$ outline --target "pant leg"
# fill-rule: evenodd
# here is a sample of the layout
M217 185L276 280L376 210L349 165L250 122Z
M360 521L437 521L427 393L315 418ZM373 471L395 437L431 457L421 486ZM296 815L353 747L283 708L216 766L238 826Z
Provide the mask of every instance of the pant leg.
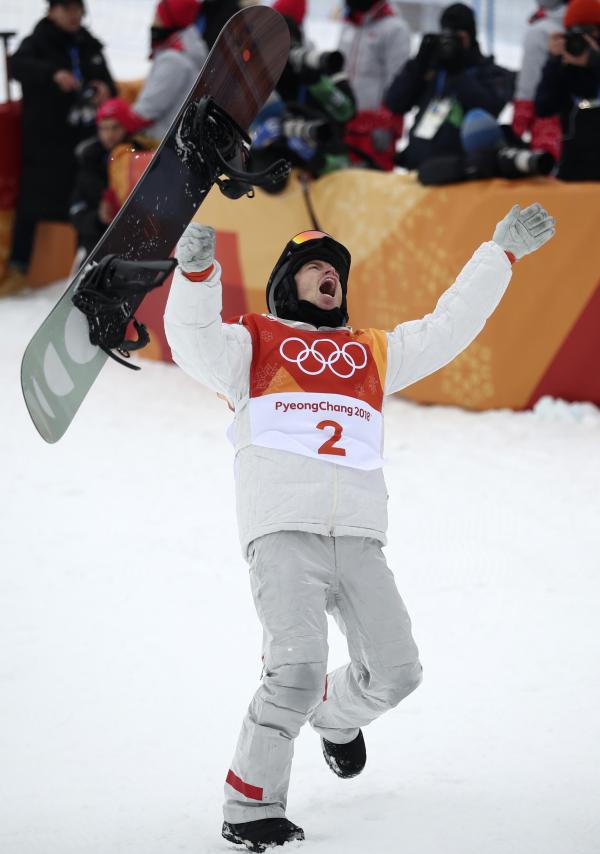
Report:
M394 577L387 565L380 543L370 538L340 537L335 539L337 579L335 602L332 612L347 638L351 662L328 675L326 696L311 716L310 723L320 735L335 743L347 743L356 737L358 730L398 703L419 685L422 675L417 648L412 636L410 619L396 586Z
M235 823L285 815L294 740L312 711L323 698L328 648L327 634L326 597L333 577L334 563L334 542L332 538L295 531L283 531L261 537L254 542L250 568L251 585L256 608L263 627L264 675L247 711L225 787L224 817L226 821Z
M37 218L31 215L27 216L21 213L17 210L13 234L11 250L11 264L24 273L28 266L32 251L35 229L38 222Z

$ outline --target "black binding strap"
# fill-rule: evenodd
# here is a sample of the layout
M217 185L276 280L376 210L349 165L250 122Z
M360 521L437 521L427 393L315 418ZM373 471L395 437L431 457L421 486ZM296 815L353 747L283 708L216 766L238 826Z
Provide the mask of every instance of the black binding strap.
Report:
M187 119L192 125L190 137L197 154L198 162L208 175L210 181L218 184L221 191L228 197L234 199L246 195L253 196L253 186L266 186L277 183L287 177L291 168L289 162L280 159L266 169L258 172L250 172L246 169L251 141L247 133L209 96L204 96L197 104L193 105L194 113Z
M90 342L99 347L114 360L134 370L141 369L125 361L133 351L140 349L149 343L148 329L134 317L134 313L145 295L151 290L163 284L164 280L172 273L177 264L175 258L164 261L126 261L115 255L107 255L99 263L91 265L85 272L72 298L74 305L84 313L88 319ZM127 328L132 321L138 337L134 340L126 338Z

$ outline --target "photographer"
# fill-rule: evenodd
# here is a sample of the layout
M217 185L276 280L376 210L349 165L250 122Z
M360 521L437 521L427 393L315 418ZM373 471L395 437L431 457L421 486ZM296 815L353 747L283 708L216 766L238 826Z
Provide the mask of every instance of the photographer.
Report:
M549 43L550 57L544 67L541 80L535 94L535 109L538 116L545 116L560 113L563 129L567 131L575 100L588 99L597 99L600 88L600 0L572 0L565 12L564 21L566 32L551 35Z
M277 85L274 95L259 114L252 127L253 144L251 151L250 168L258 171L268 167L282 157L315 178L349 165L348 151L343 138L345 124L355 113L354 95L343 72L344 57L339 51L319 52L305 45L301 29L295 17L284 15L290 31L291 45L288 61ZM287 183L287 178L269 189L272 193L282 191Z
M548 58L548 45L550 35L561 30L567 0L538 0L538 10L531 16L523 44L521 67L517 75L512 126L514 132L519 138L529 133L531 148L549 151L557 160L560 156L562 135L558 117L554 115L544 117L536 116L534 105L535 94L542 75L543 68Z
M600 180L600 108L597 103L600 96L600 0L572 0L565 12L564 23L566 32L551 35L549 46L550 58L546 63L535 97L536 114L542 117L556 113L560 115L563 134L563 152L557 176L564 180Z
M398 164L408 169L416 169L428 158L462 153L460 130L465 112L479 107L497 117L504 106L512 97L514 86L514 74L496 65L491 57L483 57L477 41L474 14L470 8L460 2L445 8L440 19L441 34L425 34L416 57L408 62L404 70L396 77L386 95L385 103L394 113L403 114L418 105L418 114L410 131L408 147L397 158Z
M36 26L32 34L25 38L10 61L10 75L22 85L22 170L12 253L12 265L23 272L27 266L31 251L35 226L41 220L67 221L75 167L75 148L81 140L93 133L96 108L117 92L102 52L102 44L80 25L85 11L82 0L49 0L48 14Z

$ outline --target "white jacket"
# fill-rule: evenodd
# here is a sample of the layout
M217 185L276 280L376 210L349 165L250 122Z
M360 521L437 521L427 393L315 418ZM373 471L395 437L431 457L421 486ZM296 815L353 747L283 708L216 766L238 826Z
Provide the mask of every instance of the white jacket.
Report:
M338 48L345 56L345 71L356 97L358 111L378 110L382 105L384 95L396 75L400 73L410 55L410 31L404 20L399 15L376 17L377 7L371 13L366 14L362 24L356 25L346 19L343 23Z
M230 399L235 409L234 431L237 513L242 548L245 555L249 544L259 536L281 530L300 530L326 535L351 535L372 537L385 544L387 525L387 492L382 469L362 470L250 444L249 389L252 342L249 332L242 324L223 324L220 315L222 305L219 264L215 264L215 271L206 282L192 283L176 270L165 312L165 331L176 363L195 379ZM399 391L446 365L473 341L503 296L511 277L511 265L504 251L494 242L483 243L463 269L454 284L440 298L433 312L420 320L401 323L387 335L388 346L385 394ZM314 329L308 325L280 319L284 325Z
M543 68L549 56L548 48L550 35L564 31L563 22L565 7L561 5L558 9L546 9L545 17L536 20L528 26L524 39L521 66L517 77L515 95L516 100L534 101L537 87L541 79Z
M181 49L173 47L164 47L156 52L146 81L133 107L134 111L145 119L154 122L142 131L151 138L161 140L173 121L199 74L208 56L208 49L196 26L192 25L178 33L178 39Z

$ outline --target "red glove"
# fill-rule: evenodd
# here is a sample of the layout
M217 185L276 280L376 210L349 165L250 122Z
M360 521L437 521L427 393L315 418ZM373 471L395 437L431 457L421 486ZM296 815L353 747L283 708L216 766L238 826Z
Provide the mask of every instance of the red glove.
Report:
M548 152L554 157L557 162L561 159L563 134L559 116L556 115L544 118L535 117L531 131L532 135L530 146L532 150L539 150Z
M534 118L534 102L530 100L522 100L518 99L513 102L514 106L514 113L512 123L512 129L518 136L522 136L527 131L531 129Z

